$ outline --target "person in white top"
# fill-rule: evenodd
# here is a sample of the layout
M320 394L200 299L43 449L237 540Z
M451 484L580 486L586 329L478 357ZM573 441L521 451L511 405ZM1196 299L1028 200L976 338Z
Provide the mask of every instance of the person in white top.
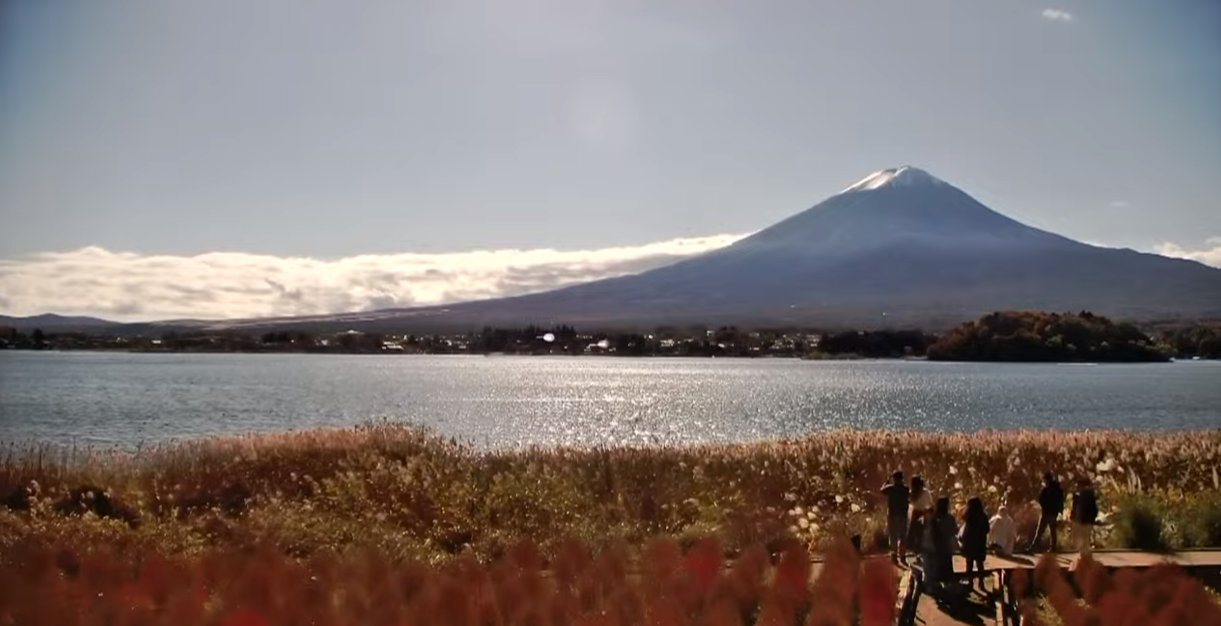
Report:
M997 509L997 514L992 517L989 523L989 530L988 545L1004 556L1012 556L1017 536L1016 524L1009 514L1006 506L1002 505Z
M909 549L917 554L921 554L925 551L922 546L927 520L932 516L934 509L934 504L931 493L926 489L922 476L914 476L911 481L910 498L911 503L909 515L908 534L908 540L904 545L904 549Z

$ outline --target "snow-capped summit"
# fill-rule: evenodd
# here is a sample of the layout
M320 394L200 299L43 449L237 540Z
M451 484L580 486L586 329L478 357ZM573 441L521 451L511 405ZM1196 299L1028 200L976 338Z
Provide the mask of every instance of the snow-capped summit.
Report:
M885 187L896 187L926 185L947 185L948 183L919 168L907 165L881 170L873 173L840 192L844 193L874 190Z
M1221 270L1195 263L1125 250L1097 248L1023 224L987 207L957 187L913 166L902 166L873 173L842 192L728 246L638 274L607 279L524 296L383 313L388 317L364 323L390 329L395 324L430 324L449 328L520 325L546 319L588 327L622 326L636 328L681 324L871 327L876 324L926 326L953 323L1003 309L1087 310L1131 319L1167 317L1221 317Z
M1088 310L1128 316L1157 315L1159 311L1221 312L1221 271L1201 265L1132 252L1099 249L1026 225L993 210L954 185L914 166L899 166L875 172L840 193L729 246L636 275L598 281L512 300L512 308L545 313L555 319L637 320L646 315L652 321L695 320L739 323L744 320L837 322L859 325L870 316L886 310L888 323L903 315L905 323L922 324L936 318L959 320L1002 309ZM487 308L479 314L509 315L509 309Z

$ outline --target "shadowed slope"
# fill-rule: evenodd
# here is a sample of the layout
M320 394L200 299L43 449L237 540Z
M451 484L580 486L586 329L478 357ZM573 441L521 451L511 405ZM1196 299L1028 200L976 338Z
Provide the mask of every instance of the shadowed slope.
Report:
M877 172L813 207L727 247L640 274L608 279L527 296L348 316L314 317L312 323L341 322L375 329L400 326L468 328L486 324L562 323L608 326L633 326L672 323L722 324L903 325L946 326L999 309L1089 310L1122 318L1221 317L1221 271L1195 262L1124 250L1095 247L1025 225L992 210L959 189L919 169L907 166Z

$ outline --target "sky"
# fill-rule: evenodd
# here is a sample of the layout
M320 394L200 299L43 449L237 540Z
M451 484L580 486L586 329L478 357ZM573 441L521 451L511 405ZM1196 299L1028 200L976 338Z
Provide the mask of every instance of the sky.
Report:
M0 0L0 313L27 315L50 311L131 320L310 314L433 303L527 292L645 269L731 242L811 206L875 170L907 164L923 168L1019 221L1091 243L1159 252L1221 266L1221 6L1216 0L463 0L207 0Z

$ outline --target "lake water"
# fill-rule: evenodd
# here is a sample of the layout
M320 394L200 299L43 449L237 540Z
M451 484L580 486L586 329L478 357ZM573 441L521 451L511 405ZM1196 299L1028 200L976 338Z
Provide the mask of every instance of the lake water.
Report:
M129 447L176 438L347 425L383 418L416 422L479 445L659 443L745 440L790 436L841 427L951 431L1028 428L1099 429L1177 429L1221 427L1221 362L1124 365L956 364L903 361L822 362L790 360L498 357L68 353L0 351L0 440L35 440Z

